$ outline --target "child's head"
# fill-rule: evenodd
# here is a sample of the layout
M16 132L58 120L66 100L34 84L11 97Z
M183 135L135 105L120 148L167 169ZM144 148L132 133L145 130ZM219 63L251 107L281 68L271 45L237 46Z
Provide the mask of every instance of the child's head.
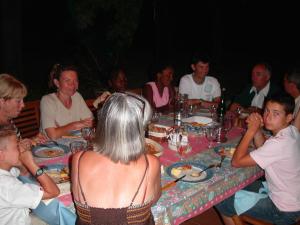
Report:
M208 56L199 54L200 53L197 53L193 55L191 67L195 75L201 78L203 78L208 74L209 70L209 64L210 60Z
M290 96L282 94L280 95L274 95L267 99L264 111L264 115L263 116L265 127L275 133L288 126L291 121L292 121L293 117L293 113L295 105L294 99Z
M1 128L0 131L0 168L7 170L11 169L10 168L19 164L19 155L18 144L16 134L14 130L9 128Z

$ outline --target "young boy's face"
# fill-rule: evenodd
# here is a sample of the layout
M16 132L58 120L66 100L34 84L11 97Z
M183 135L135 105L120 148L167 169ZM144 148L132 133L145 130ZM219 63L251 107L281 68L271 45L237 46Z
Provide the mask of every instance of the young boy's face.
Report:
M272 131L273 134L277 134L281 129L283 129L288 126L292 119L292 114L286 114L285 109L284 111L284 106L278 103L274 102L268 101L265 108L263 116L264 124L267 129L271 131Z
M191 66L193 71L194 71L195 76L200 77L198 78L203 78L208 74L209 70L209 63L204 63L200 61L196 64L192 64Z
M16 135L14 135L7 137L7 138L1 147L2 148L6 148L2 150L2 162L6 164L7 168L10 169L10 167L16 166L20 164L19 157L19 149Z

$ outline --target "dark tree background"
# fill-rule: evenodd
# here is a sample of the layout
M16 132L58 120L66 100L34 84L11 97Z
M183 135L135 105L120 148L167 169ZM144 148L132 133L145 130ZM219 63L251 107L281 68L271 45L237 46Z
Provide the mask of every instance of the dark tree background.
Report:
M138 0L65 0L39 1L35 0L0 0L0 73L9 72L24 81L29 88L29 94L28 99L35 99L39 98L48 91L47 86L48 74L53 64L59 62L72 62L80 67L80 91L86 98L94 95L95 91L104 87L108 69L113 65L120 64L126 68L130 88L141 87L148 79L151 68L155 64L164 60L172 61L175 68L175 77L174 82L176 86L181 76L190 72L190 60L193 52L198 51L212 55L211 74L217 77L222 85L229 90L230 95L234 95L249 80L251 68L256 61L267 61L273 66L273 81L280 83L284 72L286 68L297 63L299 59L299 19L296 4L289 1L282 2L247 0L220 1L216 0L204 1Z

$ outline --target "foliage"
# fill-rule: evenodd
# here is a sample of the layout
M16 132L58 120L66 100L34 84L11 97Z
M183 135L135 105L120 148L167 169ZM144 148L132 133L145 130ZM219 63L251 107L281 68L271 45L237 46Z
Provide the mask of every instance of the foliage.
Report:
M99 41L104 41L109 48L110 48L111 56L118 56L123 51L127 49L131 44L133 40L134 34L137 29L142 0L74 0L73 15L74 15L77 27L81 33L89 36L94 35L93 32L101 32L102 33ZM91 37L84 37L87 38L91 41Z
M74 56L80 64L84 71L84 79L87 87L100 86L103 88L104 81L107 76L105 71L110 67L120 63L121 55L127 51L132 43L135 32L137 28L142 4L143 0L69 0L69 7L73 20L78 38L77 46L74 50ZM102 82L94 82L97 81L102 80Z

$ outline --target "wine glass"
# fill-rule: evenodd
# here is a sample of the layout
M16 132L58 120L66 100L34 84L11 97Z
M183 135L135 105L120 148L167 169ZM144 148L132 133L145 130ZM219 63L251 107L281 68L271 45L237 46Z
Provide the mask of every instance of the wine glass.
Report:
M228 117L225 117L223 124L223 127L226 133L227 135L227 133L232 127L232 122L233 124L232 118Z
M81 133L83 138L86 140L87 144L87 149L93 148L92 147L92 146L91 142L94 136L94 132L92 128L88 127L85 127L81 129Z
M74 141L70 143L70 149L73 154L77 153L77 152L86 150L86 146L87 147L85 143L82 141Z
M211 148L213 146L213 142L216 138L217 132L216 133L216 128L214 126L210 126L208 127L207 127L205 132L206 136L206 137L209 142L208 148Z
M213 104L209 106L209 111L211 115L212 120L215 121L217 120L216 116L217 117L216 113L217 111L217 106L214 104Z

